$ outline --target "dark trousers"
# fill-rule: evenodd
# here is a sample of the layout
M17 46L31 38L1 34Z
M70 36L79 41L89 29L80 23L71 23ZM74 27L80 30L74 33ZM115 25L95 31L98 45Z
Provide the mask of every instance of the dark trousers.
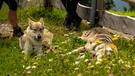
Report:
M10 10L15 11L17 10L17 4L16 0L0 0L0 10L4 1L8 6Z
M65 23L65 25L71 25L72 21L74 24L75 22L79 22L78 24L75 24L75 27L79 27L80 19L81 21L81 19L76 12L78 1L79 0L61 0L67 12L67 14L64 21Z

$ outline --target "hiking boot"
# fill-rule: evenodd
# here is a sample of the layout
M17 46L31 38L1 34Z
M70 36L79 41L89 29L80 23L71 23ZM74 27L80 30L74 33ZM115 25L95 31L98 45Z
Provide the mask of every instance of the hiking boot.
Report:
M65 30L68 31L70 31L71 30L69 25L67 25L66 27L65 25Z
M22 27L16 26L18 27L13 27L13 37L19 37L23 35L24 34L21 28Z
M64 25L66 31L70 31L71 30L70 25L71 27L71 23L70 20L64 19L63 25Z
M75 27L73 27L72 30L74 31L78 31L79 28Z
M80 17L78 20L74 20L73 25L74 27L71 29L74 31L78 31L78 29L80 26L80 24L82 20Z

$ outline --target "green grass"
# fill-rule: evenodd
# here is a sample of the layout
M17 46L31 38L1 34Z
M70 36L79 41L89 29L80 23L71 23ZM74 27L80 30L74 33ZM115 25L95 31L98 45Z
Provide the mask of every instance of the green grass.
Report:
M0 23L3 22L7 21L8 19L7 20L8 9L5 9L9 7L5 6L2 6L1 10L0 11L1 12L0 15L1 16L0 19Z
M128 11L122 12L120 11L110 10L108 11L119 15L128 16L135 17L135 11Z
M68 32L64 31L64 29L62 23L63 19L67 12L61 11L55 8L52 12L41 7L40 8L22 9L24 10L18 9L18 18L19 22L23 28L24 30L27 27L23 25L28 25L27 18L31 18L36 21L42 16L44 18L45 26L48 29L54 34L53 45L53 50L41 57L41 59L34 58L33 56L29 56L27 60L25 58L24 60L24 55L22 54L20 49L19 47L18 38L0 39L0 76L108 76L109 74L113 74L116 76L134 76L135 74L135 48L135 41L125 40L127 39L120 38L116 41L115 42L119 52L119 57L120 58L116 59L113 57L105 57L102 63L103 64L96 64L96 58L91 55L90 53L86 52L77 53L65 56L61 56L61 54L64 54L71 51L76 48L84 45L86 43L85 42L77 38L77 36L80 36L82 31L85 30L89 29L89 26L85 26L81 25L81 27L78 32L74 33L73 31ZM2 9L0 15L0 22L8 22L7 17L4 12L7 12L7 10ZM83 58L77 59L77 57L81 55L79 54L83 54L86 56ZM47 50L47 48L43 48L43 52ZM31 67L29 70L25 69L30 66ZM85 62L86 59L89 59L89 62ZM68 34L68 37L63 35ZM36 66L36 68L31 68L34 66ZM27 72L31 71L31 73ZM76 63L80 62L79 63L79 64ZM2 7L5 8L7 7Z

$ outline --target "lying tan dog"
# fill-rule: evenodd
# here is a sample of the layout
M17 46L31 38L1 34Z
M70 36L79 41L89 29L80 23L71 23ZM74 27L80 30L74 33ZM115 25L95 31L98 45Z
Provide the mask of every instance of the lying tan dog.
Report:
M52 45L53 35L49 30L45 29L44 30L44 38L42 42L42 46L49 47L47 48L52 48Z
M107 31L102 28L98 27L92 29L91 30L85 31L84 31L81 37L78 37L87 42L85 46L80 47L76 49L71 52L67 53L67 55L73 53L80 51L85 50L91 53L95 53L95 54L97 57L97 61L102 61L102 57L105 55L111 55L113 52L117 57L117 48L114 44L114 40L113 42L112 38Z
M26 30L25 29L24 35L19 38L19 45L20 47L23 51L23 53L27 54L25 55L29 54L29 53L34 51L34 54L35 52L37 56L39 56L43 55L42 49L42 45L49 47L50 47L52 43L53 35L51 32L44 28L44 25L43 18L39 18L41 19L37 22L35 22L30 19L28 19L29 25Z

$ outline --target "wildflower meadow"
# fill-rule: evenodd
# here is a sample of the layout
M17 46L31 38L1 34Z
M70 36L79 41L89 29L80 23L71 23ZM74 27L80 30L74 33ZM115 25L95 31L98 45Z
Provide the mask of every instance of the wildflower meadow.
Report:
M21 49L19 47L18 37L13 37L5 39L0 39L0 76L134 76L135 74L135 41L133 40L127 40L116 34L112 35L113 39L115 43L116 44L111 47L117 47L118 49L118 57L116 58L113 56L104 56L101 63L96 63L96 54L94 53L90 53L84 50L84 51L66 55L65 54L77 48L85 45L87 43L77 37L81 36L82 32L91 28L90 25L85 25L81 24L80 30L76 32L74 31L65 31L62 22L66 13L65 11L62 11L56 8L54 8L51 12L48 10L42 7L37 8L25 9L18 9L18 21L23 29L24 31L28 25L28 21L27 18L30 18L36 21L37 20L41 17L45 18L44 19L45 24L45 28L50 30L54 35L53 41L52 48L48 48L44 47L43 50L44 55L39 58L34 56L35 55L31 54L25 59ZM4 13L7 12L6 7L3 7L0 12L0 22L4 23L8 23L7 14ZM98 42L98 41L99 40L95 41Z

